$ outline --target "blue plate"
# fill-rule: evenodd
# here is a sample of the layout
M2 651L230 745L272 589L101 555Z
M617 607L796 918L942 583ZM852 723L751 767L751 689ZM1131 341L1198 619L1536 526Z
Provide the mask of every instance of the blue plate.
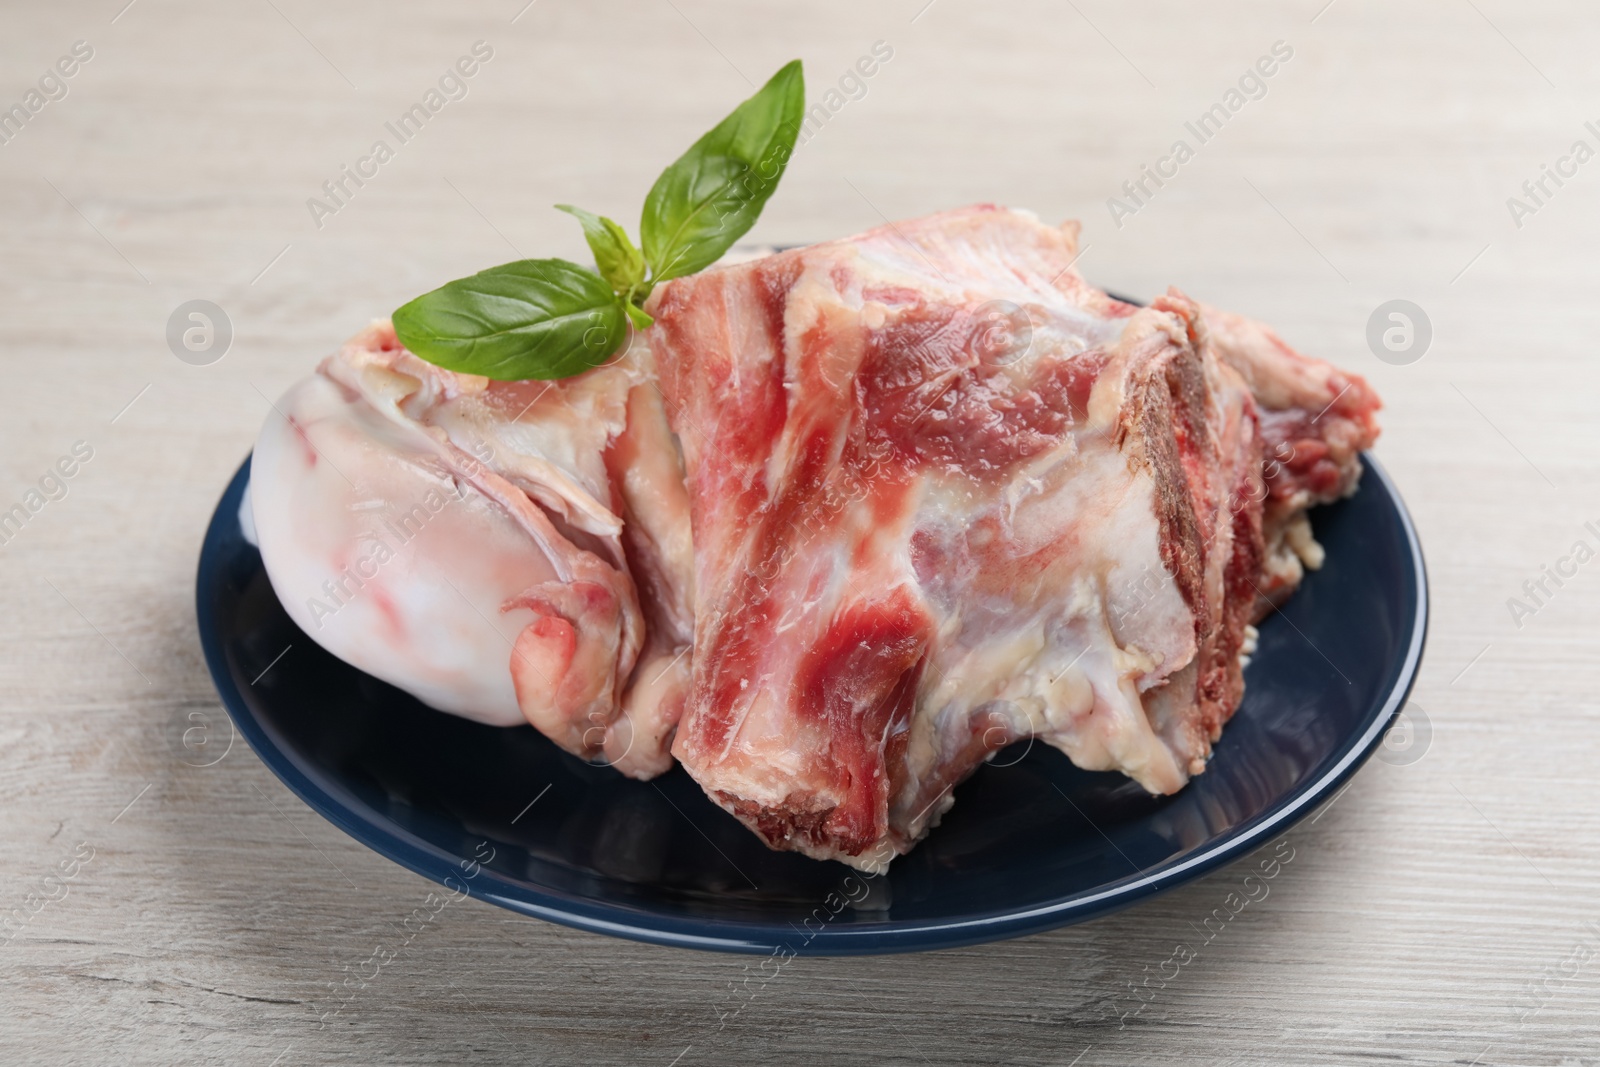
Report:
M881 878L865 879L841 865L773 851L709 800L681 768L650 783L637 782L564 753L530 727L494 728L439 713L324 652L288 619L237 519L250 465L242 465L216 509L201 552L197 584L199 630L210 671L236 726L263 761L314 810L375 851L437 882L522 913L596 932L678 946L766 954L868 954L951 947L1027 934L1103 915L1200 876L1269 842L1333 794L1375 749L1409 693L1423 650L1427 617L1425 567L1414 528L1386 472L1368 455L1361 487L1352 498L1312 513L1327 559L1280 612L1263 622L1242 705L1222 736L1208 770L1174 797L1154 798L1121 774L1082 771L1046 745L1013 745L957 789L955 806L934 833Z

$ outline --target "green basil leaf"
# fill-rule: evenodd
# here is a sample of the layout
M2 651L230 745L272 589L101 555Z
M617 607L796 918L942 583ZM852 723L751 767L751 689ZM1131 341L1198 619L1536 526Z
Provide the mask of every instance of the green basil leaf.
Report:
M446 369L504 380L564 378L605 362L627 337L627 317L611 287L592 271L562 259L534 259L509 263L451 282L396 309L392 319L400 342L417 356Z
M628 317L636 329L640 331L648 329L653 323L653 318L641 308L628 301L624 300L623 307Z
M601 274L618 294L624 296L641 286L644 280L645 266L643 257L620 225L607 217L599 216L571 205L557 204L556 208L572 215L581 223L589 247Z
M712 264L753 225L781 177L795 145L803 117L804 81L799 59L782 67L755 95L745 101L660 175L645 201L641 224L641 245L654 282L690 274Z

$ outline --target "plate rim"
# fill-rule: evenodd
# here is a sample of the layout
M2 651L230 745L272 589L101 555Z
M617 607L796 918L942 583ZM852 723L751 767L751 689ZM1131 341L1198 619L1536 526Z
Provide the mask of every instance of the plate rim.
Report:
M516 912L573 928L657 945L755 955L853 956L900 953L960 947L1029 935L1097 918L1139 903L1242 858L1301 820L1334 793L1370 758L1413 690L1425 648L1430 610L1427 569L1414 521L1392 478L1369 450L1361 453L1366 478L1375 478L1387 493L1404 533L1417 591L1405 658L1380 712L1328 771L1292 792L1282 806L1250 827L1222 835L1169 866L1110 882L1090 893L1029 908L977 915L967 918L825 926L795 946L795 927L757 921L679 917L615 904L597 904L577 896L512 882L485 866L471 881L457 878L460 859L393 824L377 821L356 810L354 796L340 797L308 774L290 748L277 742L249 708L230 671L204 578L215 573L225 524L234 520L249 478L253 453L247 456L226 487L208 524L198 562L195 592L198 629L205 661L225 710L256 756L312 810L372 851L436 883L454 877L474 897Z

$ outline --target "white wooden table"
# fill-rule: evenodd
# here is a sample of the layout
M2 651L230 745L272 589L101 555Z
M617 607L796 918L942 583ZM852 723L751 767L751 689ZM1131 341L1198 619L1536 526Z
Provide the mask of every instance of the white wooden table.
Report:
M970 0L761 5L701 0L483 0L454 4L9 0L0 7L0 106L10 107L81 39L94 51L0 150L0 331L6 386L0 430L0 511L21 502L75 445L91 451L0 551L0 912L53 896L0 946L0 1061L18 1062L750 1064L754 1063L1261 1064L1340 1063L1571 1064L1600 1062L1600 563L1587 564L1520 620L1506 603L1600 519L1596 288L1600 161L1560 162L1600 115L1600 12L1575 0L1260 1L989 5ZM1109 919L1024 940L915 957L797 961L728 1027L715 1014L753 960L636 945L531 921L474 901L451 906L325 1030L318 1006L432 887L321 821L238 743L215 766L194 767L178 736L221 713L199 653L191 596L198 544L214 503L277 394L354 329L436 283L520 255L584 255L577 226L549 206L567 200L631 221L657 170L785 59L802 56L815 100L881 40L894 54L803 146L753 238L793 244L983 199L1085 220L1083 270L1105 287L1148 296L1170 284L1273 323L1298 345L1368 375L1387 401L1380 452L1415 511L1430 564L1436 614L1415 701L1432 725L1427 752L1411 765L1373 761L1334 805L1290 834L1295 857L1256 903L1138 1012L1133 992L1243 876L1236 867ZM306 205L480 39L494 52L449 103L319 227ZM1118 228L1106 201L1158 159L1279 40L1293 57ZM180 362L164 339L169 314L197 297L222 306L235 332L227 356L205 367ZM1365 341L1369 314L1397 297L1424 308L1434 336L1419 362L1381 363ZM1533 200L1520 188L1550 165L1571 174Z

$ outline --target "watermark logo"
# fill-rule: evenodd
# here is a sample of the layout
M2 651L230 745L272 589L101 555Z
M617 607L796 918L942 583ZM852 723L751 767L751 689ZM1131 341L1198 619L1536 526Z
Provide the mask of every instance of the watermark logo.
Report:
M767 985L778 977L786 966L835 918L849 907L859 910L879 910L887 900L887 885L879 875L856 871L846 875L836 890L829 891L821 902L797 927L793 922L789 924L797 936L775 946L769 956L761 960L753 971L749 963L743 967L744 979L742 983L729 983L728 1007L714 1009L719 1019L718 1029L722 1029L766 990ZM893 852L875 857L886 862Z
M231 320L221 307L209 300L195 299L179 305L170 315L166 327L166 337L169 349L179 360L194 366L208 366L221 360L230 348L233 337Z
M1591 919L1583 924L1583 934L1559 963L1547 966L1538 977L1524 984L1524 990L1514 1000L1512 1007L1520 1025L1524 1025L1542 1010L1567 984L1578 981L1594 957L1600 953L1600 924Z
M384 128L396 143L392 147L387 139L376 139L367 153L356 160L353 166L343 163L336 174L322 185L323 197L309 197L305 204L316 229L324 229L325 219L340 213L369 181L377 177L381 168L396 156L398 149L417 137L427 123L450 103L466 99L470 90L469 82L494 56L494 48L485 41L479 40L470 47L470 55L463 55L437 79L437 88L431 87L395 120L384 123Z
M1122 197L1109 197L1106 205L1112 221L1120 230L1127 218L1135 215L1152 201L1159 190L1180 174L1181 168L1196 156L1198 149L1217 137L1226 125L1251 102L1263 99L1269 92L1268 81L1294 57L1294 49L1285 40L1273 42L1269 54L1261 55L1254 64L1243 71L1234 86L1230 86L1216 103L1183 126L1189 137L1176 139L1166 155L1157 158L1153 166L1142 162L1135 177L1122 183Z
M1523 182L1520 191L1524 195L1508 197L1506 203L1511 220L1518 231L1524 227L1527 218L1535 215L1549 203L1565 185L1567 181L1578 177L1581 167L1596 156L1595 148L1586 140L1580 138L1573 142L1568 153L1557 158L1553 164L1542 163L1539 174ZM1600 145L1600 127L1592 120L1584 123L1586 132L1596 138L1596 143Z
M1512 596L1507 599L1507 606L1512 620L1519 630L1524 626L1524 620L1536 614L1554 598L1567 581L1577 577L1581 567L1596 556L1596 550L1584 536L1576 540L1567 554L1556 558L1553 564L1541 564L1539 573L1522 584L1523 597ZM1582 528L1584 533L1595 538L1600 545L1600 526L1589 520Z
M9 144L49 103L65 99L71 89L68 83L95 54L92 45L80 39L71 46L70 53L62 56L37 79L36 87L28 88L20 101L7 105L0 101L0 144Z
M324 619L335 615L345 606L354 601L367 583L377 578L383 566L398 555L398 550L390 545L390 537L402 548L421 534L431 519L446 507L450 499L439 488L429 488L422 501L405 510L392 509L395 513L383 518L383 526L389 535L368 532L361 537L354 558L333 578L323 581L322 590L327 599L311 596L306 599L306 610L318 630L322 629ZM458 495L466 491L458 486ZM469 459L468 468L475 466Z
M1370 315L1365 329L1368 347L1379 360L1392 365L1410 365L1421 359L1431 345L1432 335L1431 320L1420 306L1408 300L1394 299L1379 305Z
M169 749L179 761L190 767L207 768L215 765L228 755L234 742L235 735L231 719L220 709L178 708L168 720L165 735Z
M1430 720L1422 708L1413 702L1408 702L1400 711L1386 733L1376 753L1376 757L1381 761L1392 766L1408 766L1421 760L1431 745L1432 732Z
M66 898L70 891L70 883L77 878L82 868L92 861L96 853L94 847L82 840L75 848L72 855L58 862L57 866L37 881L26 887L32 890L24 896L20 906L0 911L0 944L5 944L16 938L39 912L51 904Z
M1230 929L1232 920L1252 904L1263 903L1272 892L1270 883L1297 855L1287 836L1275 843L1272 854L1258 862L1255 869L1245 875L1197 925L1191 920L1188 924L1193 936L1175 944L1171 954L1159 962L1153 972L1149 964L1144 964L1138 981L1126 981L1128 994L1120 994L1105 1004L1118 1017L1119 1029L1126 1029L1130 1018L1136 1018L1183 974L1184 969L1197 960L1216 939Z
M64 499L70 491L69 483L94 456L94 449L83 439L72 444L70 453L61 455L52 466L46 468L34 486L29 487L17 502L7 508L0 504L0 545L8 545L35 516L52 502Z
M1031 348L1034 326L1027 310L1009 300L995 299L980 305L969 313L970 333L970 348L983 365L1004 366L1023 358Z
M422 906L413 910L398 924L405 937L388 945L379 944L370 955L354 965L346 964L341 969L342 981L326 983L333 1006L319 1012L318 1030L326 1028L329 1022L347 1011L358 997L375 982L385 967L410 948L417 936L434 925L438 915L447 907L470 896L469 882L495 859L497 850L484 839L474 849L474 858L458 860L461 876L449 875L442 880L448 896L429 892Z
M850 102L863 99L869 91L868 80L877 74L894 56L894 48L887 42L881 39L873 43L870 55L861 55L852 67L847 68L837 81L837 87L830 86L813 98L815 102L807 109L798 137L799 145L807 143Z

